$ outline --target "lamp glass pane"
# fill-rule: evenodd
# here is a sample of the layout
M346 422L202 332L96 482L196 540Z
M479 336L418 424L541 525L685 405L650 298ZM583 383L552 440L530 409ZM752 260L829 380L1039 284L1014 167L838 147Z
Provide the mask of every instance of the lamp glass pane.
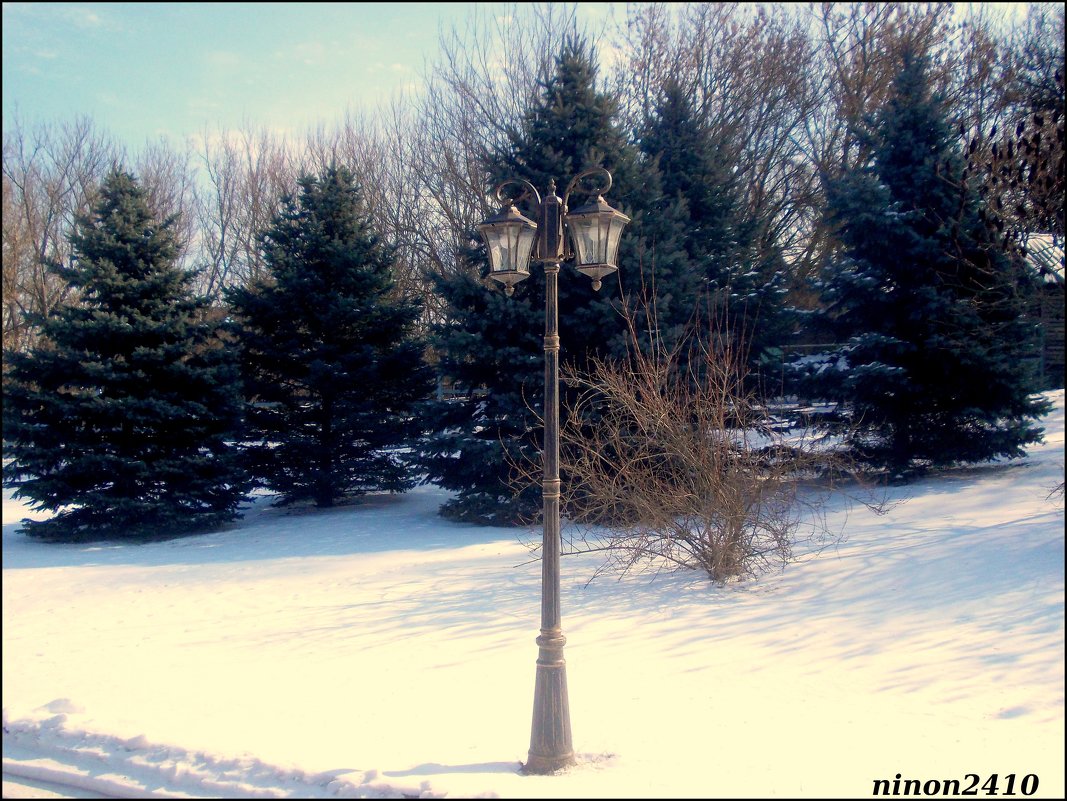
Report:
M570 226L577 253L578 264L592 263L598 260L598 232L597 217L593 216L580 218L572 220Z
M504 271L513 271L516 256L517 226L509 224L500 227L499 248L499 252L500 256L498 262L499 270Z
M528 266L533 246L536 240L537 233L536 228L526 226L522 226L517 235L518 240L515 246L515 264L514 269L520 272L528 272Z
M613 265L617 265L617 254L622 233L627 222L621 217L613 217L610 223L610 229L605 239L606 245L604 262Z
M499 229L488 226L484 226L481 231L486 243L491 269L494 272L504 269L502 262L503 255L505 248L501 246L506 237Z

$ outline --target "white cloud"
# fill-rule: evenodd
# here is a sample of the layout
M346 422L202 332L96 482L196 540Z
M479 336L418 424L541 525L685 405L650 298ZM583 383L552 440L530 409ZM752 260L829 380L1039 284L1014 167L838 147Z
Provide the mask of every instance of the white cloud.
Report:
M64 8L63 12L65 17L71 22L79 27L86 28L93 28L101 26L102 20L96 12L84 6L70 6Z
M190 113L196 115L201 115L215 112L223 107L221 102L215 99L204 97L192 97L187 102L187 107Z
M106 91L104 92L98 92L96 95L97 100L103 105L117 108L126 107L126 105L115 92Z
M324 43L317 41L300 42L294 46L292 52L294 58L307 65L317 65L323 62L328 53L328 48Z
M321 66L327 64L332 59L336 59L338 55L347 52L347 47L336 41L325 42L316 40L310 40L297 43L274 51L272 56L278 60L298 63L309 66Z
M625 51L618 47L608 42L601 42L598 46L598 53L601 67L606 71L610 71L625 61L626 55Z
M205 56L205 60L210 67L218 69L237 67L241 62L241 58L238 54L231 51L218 50L209 52Z

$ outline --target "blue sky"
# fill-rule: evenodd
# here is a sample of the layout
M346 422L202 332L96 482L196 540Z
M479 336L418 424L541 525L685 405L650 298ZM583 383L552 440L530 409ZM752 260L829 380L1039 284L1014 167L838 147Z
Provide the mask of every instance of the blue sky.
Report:
M275 129L302 131L312 124L336 120L348 109L368 109L419 79L426 62L437 57L439 26L462 25L472 13L507 14L510 6L504 3L150 3L3 3L3 117L6 128L15 112L26 123L67 119L84 113L129 146L138 147L147 139L169 136L177 141L220 126L233 127L246 120ZM604 14L608 8L589 3L579 5L581 16Z

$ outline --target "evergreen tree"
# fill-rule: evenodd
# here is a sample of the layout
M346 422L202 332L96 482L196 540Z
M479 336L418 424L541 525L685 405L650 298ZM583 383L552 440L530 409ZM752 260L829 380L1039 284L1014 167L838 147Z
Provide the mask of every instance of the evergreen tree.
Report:
M664 170L662 151L658 145L643 140L653 132L651 122L638 135L643 187L642 208L638 213L640 236L631 236L627 253L628 261L636 261L637 282L627 293L627 307L638 325L645 324L648 330L637 331L641 347L647 347L646 339L654 336L660 345L671 349L688 335L707 295L706 280L690 252L693 230L689 204L685 196L675 186L665 189L671 178Z
M166 535L214 526L235 518L247 484L228 439L240 419L236 370L209 324L202 322L204 302L191 297L191 276L176 266L178 251L173 218L160 222L149 212L144 193L129 174L117 171L106 177L99 200L71 237L73 257L70 267L51 265L81 297L60 306L41 324L41 344L27 353L9 353L10 370L4 379L5 482L17 487L16 495L32 500L34 508L56 511L50 520L25 523L29 535L69 541Z
M342 498L373 490L402 491L414 485L409 466L400 450L420 434L414 406L428 394L433 381L428 367L422 362L423 344L413 333L420 306L394 295L393 253L374 232L353 177L347 170L330 168L320 178L305 176L299 180L299 198L284 197L282 210L262 237L268 277L254 286L227 291L241 347L247 402L247 455L251 471L267 486L281 494L283 504L309 498L319 506L330 506Z
M509 299L494 282L485 280L490 269L481 243L469 253L473 274L436 278L437 288L447 305L447 321L435 329L433 342L440 355L440 372L469 394L464 400L433 405L433 431L421 452L428 479L458 494L441 511L448 516L484 523L512 523L536 512L540 504L540 487L533 487L514 498L509 487L510 462L536 458L542 433L539 421L543 399L544 271L536 264ZM624 287L638 286L638 263L633 244L641 224L640 203L643 187L636 153L616 123L617 107L614 97L597 89L594 56L585 44L577 40L564 47L536 103L526 112L520 129L512 132L507 146L491 156L488 171L493 185L507 178L524 178L544 194L553 182L561 195L570 179L586 168L601 166L612 172L614 182L606 200L633 218L620 247L620 279ZM623 348L623 324L617 310L619 281L609 275L599 293L591 289L589 279L565 263L558 280L561 360L582 361L592 351L613 352ZM586 195L577 189L569 200L572 208L584 202Z
M1046 403L1031 395L1031 376L1024 359L1032 333L1022 316L1026 275L999 250L982 222L977 194L961 180L962 160L940 100L931 96L924 61L905 53L903 67L869 133L874 163L829 183L829 211L843 246L843 257L831 266L823 295L841 341L848 340L821 369L813 383L818 394L844 402L852 415L849 443L857 457L902 477L926 468L1023 455L1025 446L1041 438L1032 420L1048 409Z
M761 222L749 214L735 164L738 152L726 136L713 134L700 116L685 88L673 77L665 82L655 109L640 135L640 143L663 198L646 222L646 238L658 240L655 264L657 312L668 343L688 324L698 300L708 304L718 317L726 320L736 339L747 349L754 365L767 348L780 345L786 335L786 321L782 306L785 289L785 264L778 249L761 245ZM681 245L681 253L669 246L673 241Z

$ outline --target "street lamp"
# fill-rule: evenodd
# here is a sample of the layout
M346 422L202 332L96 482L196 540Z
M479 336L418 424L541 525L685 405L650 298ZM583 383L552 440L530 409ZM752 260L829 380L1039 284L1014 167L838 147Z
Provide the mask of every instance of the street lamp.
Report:
M494 195L504 208L478 226L489 250L490 276L505 285L505 293L511 296L515 284L529 277L530 258L543 264L546 278L545 339L543 519L541 629L536 641L538 648L531 741L525 772L545 775L574 763L563 647L566 642L561 629L560 600L559 353L557 279L561 262L575 257L576 268L593 279L593 290L601 288L601 279L617 269L616 255L622 231L630 218L608 205L601 196L612 187L611 173L600 167L583 171L571 180L562 199L555 194L555 181L550 181L548 194L542 199L533 185L522 179L508 179L497 186ZM607 180L592 202L569 213L567 203L571 193L582 179L596 175ZM527 198L536 205L536 221L522 215L514 205ZM523 190L516 198L507 199L502 190L511 184ZM565 228L573 241L573 252L566 247Z

